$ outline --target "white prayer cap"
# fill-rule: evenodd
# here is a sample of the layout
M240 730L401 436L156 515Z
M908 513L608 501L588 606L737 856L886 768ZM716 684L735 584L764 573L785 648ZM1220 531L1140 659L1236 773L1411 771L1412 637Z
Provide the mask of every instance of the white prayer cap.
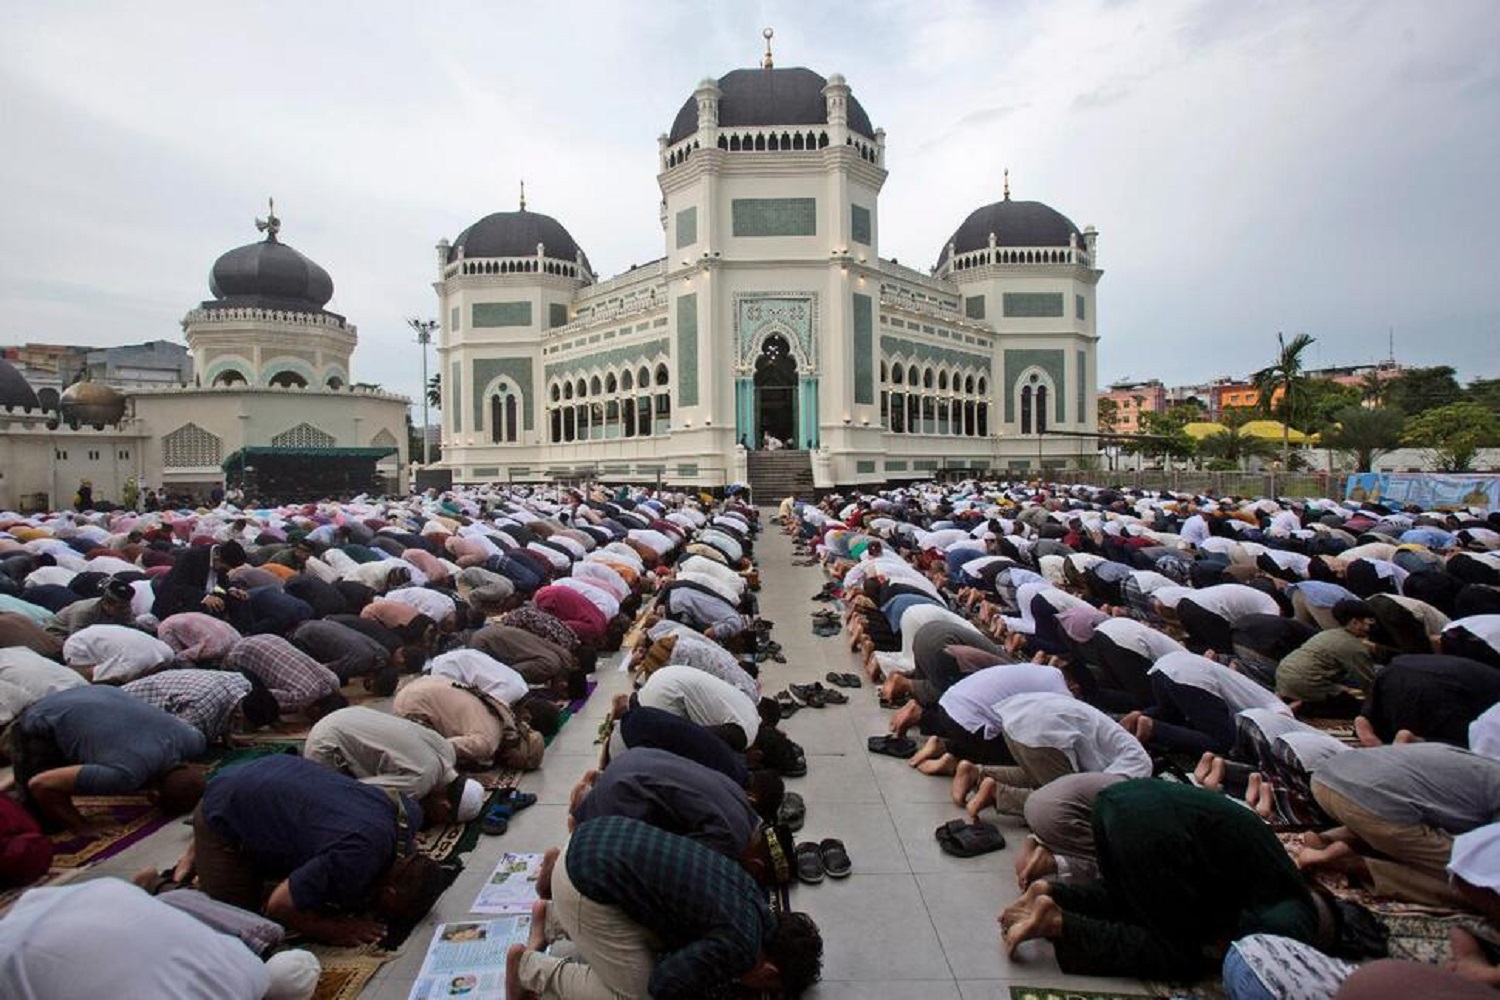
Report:
M266 967L269 977L269 987L264 996L265 1000L310 1000L317 987L321 972L321 965L316 956L306 950L295 949L279 952L266 960Z
M1453 842L1448 870L1452 874L1479 888L1494 890L1500 887L1500 824L1493 823L1472 830L1455 838Z
M472 779L466 779L460 799L457 811L457 820L462 823L466 823L477 817L485 802L487 796L483 787L480 783Z

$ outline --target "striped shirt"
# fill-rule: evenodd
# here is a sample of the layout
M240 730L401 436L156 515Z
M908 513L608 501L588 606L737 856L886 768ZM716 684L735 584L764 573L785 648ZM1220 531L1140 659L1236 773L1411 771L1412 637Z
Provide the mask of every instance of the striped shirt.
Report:
M579 824L567 846L565 863L567 875L580 894L595 902L616 907L657 935L664 951L651 972L649 994L659 1000L717 995L755 965L764 942L774 933L775 923L762 890L739 864L687 838L656 829L640 821L620 816L605 816Z

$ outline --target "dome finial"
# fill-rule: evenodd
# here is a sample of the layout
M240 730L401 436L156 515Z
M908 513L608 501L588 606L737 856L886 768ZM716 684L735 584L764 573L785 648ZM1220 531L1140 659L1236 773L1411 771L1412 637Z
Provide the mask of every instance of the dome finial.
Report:
M1003 173L1003 198L1006 202L1010 200L1009 170L1006 168Z
M256 218L255 223L257 230L266 233L266 242L275 243L281 226L281 222L274 212L274 197L269 197L268 202L268 216L264 220Z
M762 65L763 69L769 70L773 68L773 59L771 41L774 35L774 31L771 27L767 27L763 30L762 35L765 40L766 45L766 49Z
M520 182L520 190L519 207L522 212L526 211L525 183L523 178Z

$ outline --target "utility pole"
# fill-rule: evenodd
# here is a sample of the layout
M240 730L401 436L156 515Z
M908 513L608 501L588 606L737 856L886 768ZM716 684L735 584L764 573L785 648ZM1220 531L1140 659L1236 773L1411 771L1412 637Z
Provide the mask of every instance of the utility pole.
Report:
M421 395L423 419L422 434L422 452L424 469L430 464L428 369L427 365L428 355L427 348L431 341L433 331L437 329L439 325L435 319L425 321L415 318L408 318L408 324L417 333L417 341L421 348L422 364L422 379L420 391Z

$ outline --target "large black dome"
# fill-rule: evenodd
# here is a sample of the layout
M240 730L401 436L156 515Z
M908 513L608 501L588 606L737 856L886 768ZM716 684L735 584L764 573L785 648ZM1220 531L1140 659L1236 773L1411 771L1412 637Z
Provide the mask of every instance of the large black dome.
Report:
M1014 201L1007 199L980 208L971 213L949 239L955 253L962 254L988 247L990 233L995 234L997 247L1069 247L1074 237L1083 245L1082 234L1076 225L1064 215L1043 203L1031 201ZM944 245L937 267L942 267L948 256L948 246Z
M449 261L456 260L461 248L464 258L516 257L535 257L538 243L543 245L545 256L573 263L581 251L567 229L549 215L522 210L513 212L498 212L485 216L460 233L447 252ZM582 261L587 268L587 259L585 254Z
M40 404L36 393L16 368L8 361L0 359L0 406L7 410L19 408L25 411L40 409Z
M333 281L323 268L291 247L277 241L273 234L264 241L236 248L223 254L212 267L210 289L215 298L203 304L206 309L251 307L297 312L320 312L333 295Z
M779 69L743 69L733 71L717 80L720 92L718 120L721 127L739 127L780 125L827 125L827 103L822 92L828 81L812 70L796 67ZM695 133L698 127L696 98L690 96L677 114L669 134L669 144L674 144ZM856 98L850 95L847 107L847 120L850 130L873 139L874 133L869 117Z

